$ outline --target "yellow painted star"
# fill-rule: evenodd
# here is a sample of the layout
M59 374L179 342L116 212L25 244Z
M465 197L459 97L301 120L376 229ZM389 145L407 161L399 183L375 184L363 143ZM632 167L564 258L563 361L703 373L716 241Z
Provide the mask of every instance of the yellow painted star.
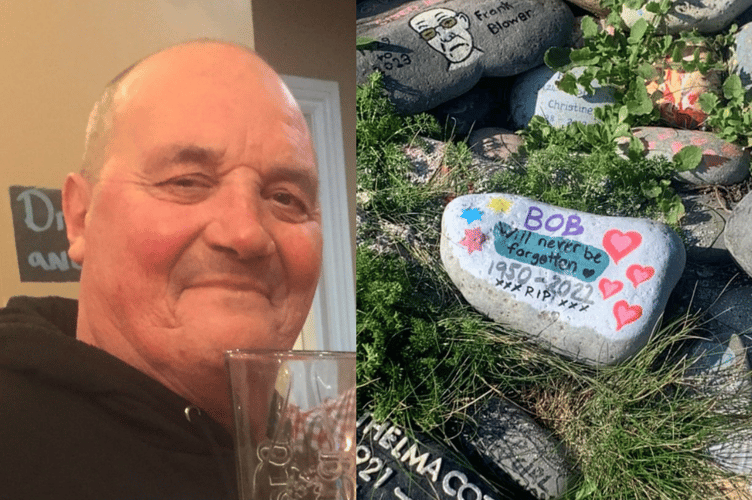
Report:
M493 210L497 213L503 212L506 213L511 209L512 203L508 200L504 198L494 198L488 203L487 207Z

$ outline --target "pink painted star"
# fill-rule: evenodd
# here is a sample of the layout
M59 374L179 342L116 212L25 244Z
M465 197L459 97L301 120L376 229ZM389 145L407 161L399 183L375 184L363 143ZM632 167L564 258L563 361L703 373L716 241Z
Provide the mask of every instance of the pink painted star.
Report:
M481 232L481 227L471 229L465 229L465 238L459 243L468 248L468 252L469 254L476 250L480 251L483 243L486 239L486 235Z

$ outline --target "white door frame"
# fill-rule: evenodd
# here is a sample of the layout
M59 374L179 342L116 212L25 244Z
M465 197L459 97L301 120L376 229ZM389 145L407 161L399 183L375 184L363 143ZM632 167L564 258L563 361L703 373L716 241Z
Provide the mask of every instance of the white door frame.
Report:
M322 273L312 308L315 320L316 336L315 346L304 345L308 349L339 351L355 351L355 293L354 272L352 264L351 235L347 197L341 114L338 82L283 75L283 79L296 99L309 124L318 160L320 184L319 193L322 211L324 251Z

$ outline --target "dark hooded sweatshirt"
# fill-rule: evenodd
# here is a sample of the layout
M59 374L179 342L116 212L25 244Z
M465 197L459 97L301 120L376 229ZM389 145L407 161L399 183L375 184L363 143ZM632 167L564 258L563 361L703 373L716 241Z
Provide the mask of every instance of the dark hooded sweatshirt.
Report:
M232 437L225 429L184 399L146 375L109 354L75 339L77 302L71 299L14 297L0 313L0 499L195 500L236 499L236 488Z

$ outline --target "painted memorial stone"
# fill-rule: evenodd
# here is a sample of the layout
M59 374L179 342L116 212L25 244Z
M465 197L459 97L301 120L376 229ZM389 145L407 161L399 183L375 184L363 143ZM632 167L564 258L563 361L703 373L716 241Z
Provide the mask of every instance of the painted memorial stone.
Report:
M359 417L356 423L357 427L356 465L357 469L357 498L373 500L474 500L535 499L531 495L507 478L497 477L498 482L509 484L503 491L497 491L478 475L467 468L459 465L445 448L427 437L416 433L411 437L401 428L389 422L380 423L373 420L369 413Z
M699 128L708 116L702 109L699 100L700 95L710 92L719 93L722 85L717 71L711 70L704 74L699 71L684 71L679 64L667 60L656 67L659 76L652 80L646 82L646 88L649 95L658 97L653 101L659 108L662 117L670 126L680 128L695 129ZM690 61L694 59L694 47L688 47L685 51L684 59ZM707 51L699 53L701 58L707 56Z
M568 46L571 40L574 16L562 0L419 0L407 3L382 14L358 21L356 28L357 36L375 40L371 44L356 52L357 82L362 84L374 70L383 72L386 90L400 113L411 114L429 110L468 91L484 76L499 77L515 75L542 64L545 51L552 46Z
M511 131L501 128L490 127L477 130L471 133L468 139L468 143L472 151L489 159L502 161L510 159L514 154L518 153L524 141L522 136L516 134Z
M466 426L460 432L460 439L470 457L478 456L494 474L507 474L541 500L560 498L568 488L571 476L559 443L556 442L551 434L543 429L521 409L501 399L491 398L483 403L471 413L472 420L477 424L477 428Z
M479 194L459 197L447 205L442 218L441 259L447 272L469 303L493 319L528 334L536 341L571 358L595 365L613 364L624 360L644 346L684 268L685 252L681 239L667 226L650 220L600 216L552 206L519 196L507 194Z
M752 5L752 0L705 0L701 2L695 1L674 1L661 29L669 33L677 33L696 29L701 33L715 33L724 29L738 16ZM621 12L621 16L626 25L632 27L639 19L643 18L650 23L654 20L655 15L643 9L632 9L624 7Z
M730 65L733 72L739 75L743 86L748 94L752 88L752 24L745 24L735 36L735 41L730 58Z
M595 94L589 95L580 87L578 95L572 95L558 89L556 83L563 77L562 73L556 72L543 65L525 73L516 78L512 86L510 98L510 119L517 128L524 128L534 115L542 116L553 126L564 126L573 122L578 122L589 124L598 122L594 115L594 110L599 107L614 103L613 91L609 88L600 86L594 81ZM572 73L577 74L579 69L575 68Z
M724 235L726 246L735 261L748 275L752 276L752 231L749 230L752 225L752 193L748 193L734 209L730 219L728 221Z
M693 145L701 148L703 155L701 162L696 168L690 171L675 173L678 179L694 185L729 185L737 183L747 178L750 170L750 154L739 146L726 142L710 132L677 129L662 127L640 127L632 130L633 134L644 143L647 158L663 157L670 159L685 146ZM626 156L627 142L621 141L621 152Z

